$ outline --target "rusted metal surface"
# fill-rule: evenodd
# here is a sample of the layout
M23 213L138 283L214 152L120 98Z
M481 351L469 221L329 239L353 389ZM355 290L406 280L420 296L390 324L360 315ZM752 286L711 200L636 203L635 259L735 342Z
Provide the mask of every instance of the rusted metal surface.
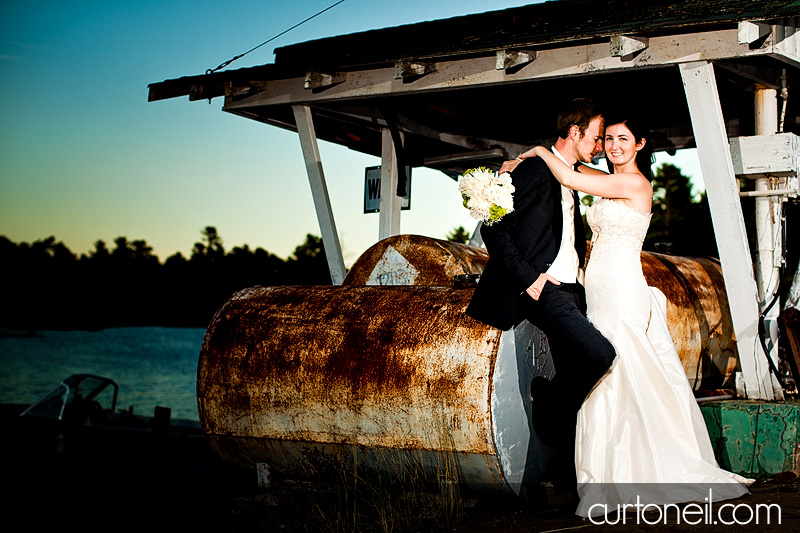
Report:
M370 477L366 472L378 472L386 482L399 479L417 483L436 483L438 479L445 477L455 480L464 486L477 487L497 491L509 490L493 456L478 454L437 450L406 449L394 447L373 447L349 444L308 442L274 439L212 435L210 441L224 459L231 462L257 464L268 472L271 483L308 480L323 482L330 480L340 480L345 476L357 470L364 480Z
M471 486L519 492L523 480L540 480L547 470L547 452L531 431L530 382L543 354L541 333L531 326L518 331L502 332L473 320L464 314L474 290L432 286L360 287L294 287L253 288L237 293L219 311L209 327L201 351L198 372L199 418L215 449L226 459L252 467L263 462L279 477L306 478L336 457L339 462L353 461L376 468L388 460L397 469L419 468L434 478L448 460L455 466L460 481Z
M347 285L421 285L450 286L453 276L461 274L478 274L482 272L488 258L488 254L485 249L452 242L414 235L398 235L381 240L363 253L350 269L342 284Z
M708 259L690 258L643 252L641 256L644 275L649 285L659 288L667 297L667 317L670 333L690 382L694 389L734 388L734 372L738 366L738 353L720 264Z
M277 476L302 478L329 467L330 461L354 462L388 471L387 460L397 471L418 467L436 477L445 461L456 469L463 483L521 492L522 480L535 483L547 476L550 451L540 443L531 428L530 383L534 375L552 376L555 372L544 335L527 322L505 333L470 319L464 314L474 289L448 287L453 275L482 272L487 256L485 250L406 234L384 240L369 250L355 263L343 286L257 287L238 292L218 311L204 338L198 369L198 399L201 424L218 452L225 458L252 467L262 462ZM737 359L720 267L716 262L642 252L643 269L648 282L667 295L669 329L694 388L717 388L730 381ZM402 276L386 273L404 262L419 273L404 285L366 285L365 279L399 280ZM394 268L385 258L393 257Z
M251 289L238 293L218 313L209 328L201 353L198 384L199 411L202 423L209 433L309 441L425 449L443 449L442 432L447 431L447 446L462 452L483 453L490 452L489 400L492 369L500 332L476 322L463 314L471 295L471 290L424 287L273 287Z
M733 373L738 368L738 356L721 268L717 262L707 259L673 256L642 251L641 255L644 274L650 285L659 288L668 298L668 327L690 382L695 389L733 388ZM344 285L422 285L449 286L453 276L461 274L481 274L488 258L487 250L471 246L413 235L400 235L383 240L364 252L349 271L344 281Z
M253 467L263 462L276 477L308 479L333 466L352 462L398 475L416 468L429 478L441 477L443 467L457 473L458 481L474 488L519 492L523 481L536 482L546 476L553 452L543 447L531 429L530 386L534 368L546 368L547 351L540 331L530 325L516 331L503 332L477 322L463 314L474 290L427 286L393 287L274 287L249 289L236 294L219 311L209 327L201 352L198 373L199 418L215 449L224 459Z

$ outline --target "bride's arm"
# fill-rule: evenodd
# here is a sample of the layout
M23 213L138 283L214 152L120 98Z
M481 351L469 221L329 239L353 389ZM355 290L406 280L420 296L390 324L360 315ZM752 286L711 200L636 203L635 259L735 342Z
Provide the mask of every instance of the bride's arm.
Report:
M609 173L604 171L587 165L583 163L581 163L578 169L578 172L589 175L601 176L605 177L609 175Z
M535 147L522 153L513 160L504 161L497 174L510 173L525 159L535 157ZM608 175L608 172L605 172L599 169L594 168L582 163L578 171L585 174L604 175Z
M525 155L540 157L548 166L558 181L568 188L580 191L588 194L610 198L631 198L647 181L637 174L605 174L600 171L591 173L577 172L567 166L547 148L541 146L537 146L528 151ZM582 170L590 168L583 165Z

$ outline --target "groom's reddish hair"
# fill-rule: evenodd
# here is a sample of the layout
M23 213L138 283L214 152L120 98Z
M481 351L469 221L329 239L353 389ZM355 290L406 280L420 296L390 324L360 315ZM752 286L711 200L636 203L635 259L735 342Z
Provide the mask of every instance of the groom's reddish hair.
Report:
M590 123L594 118L603 116L602 111L598 105L588 98L576 98L559 112L557 120L557 133L560 138L566 139L569 135L569 130L572 125L577 125L583 136Z

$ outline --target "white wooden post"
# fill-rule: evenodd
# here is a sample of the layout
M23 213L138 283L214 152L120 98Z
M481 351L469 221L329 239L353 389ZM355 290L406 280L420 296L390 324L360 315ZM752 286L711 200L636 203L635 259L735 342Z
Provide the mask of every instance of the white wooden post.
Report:
M379 240L399 234L400 230L400 219L402 200L396 193L398 180L398 173L396 152L390 130L382 129L382 157L381 170L380 193Z
M302 105L296 105L292 107L302 148L316 212L333 285L340 285L344 278L346 271L328 193L310 107Z
M680 64L680 68L702 171L706 187L725 284L744 382L746 396L751 399L774 399L782 396L779 384L772 378L766 357L760 345L758 334L759 309L757 291L739 196L712 63L705 61Z
M778 196L758 196L754 198L755 206L757 251L755 264L760 306L762 312L771 301L778 289L780 282L780 265L782 246L780 215L782 198ZM778 113L777 90L757 85L755 93L755 135L776 135L778 128ZM779 301L765 314L765 324L767 351L777 368L779 358L778 347L778 318L780 311ZM756 179L755 190L761 192L770 191L772 178L764 176Z

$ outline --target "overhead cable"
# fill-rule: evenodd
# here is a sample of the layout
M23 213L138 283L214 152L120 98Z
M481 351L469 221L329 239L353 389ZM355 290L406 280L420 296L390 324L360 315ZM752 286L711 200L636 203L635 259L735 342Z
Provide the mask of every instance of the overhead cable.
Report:
M205 74L211 74L229 65L233 62L266 44L278 38L327 11L344 2L346 0L339 0L339 1L320 11L312 16L293 26L245 52L232 58L213 69L207 69Z

